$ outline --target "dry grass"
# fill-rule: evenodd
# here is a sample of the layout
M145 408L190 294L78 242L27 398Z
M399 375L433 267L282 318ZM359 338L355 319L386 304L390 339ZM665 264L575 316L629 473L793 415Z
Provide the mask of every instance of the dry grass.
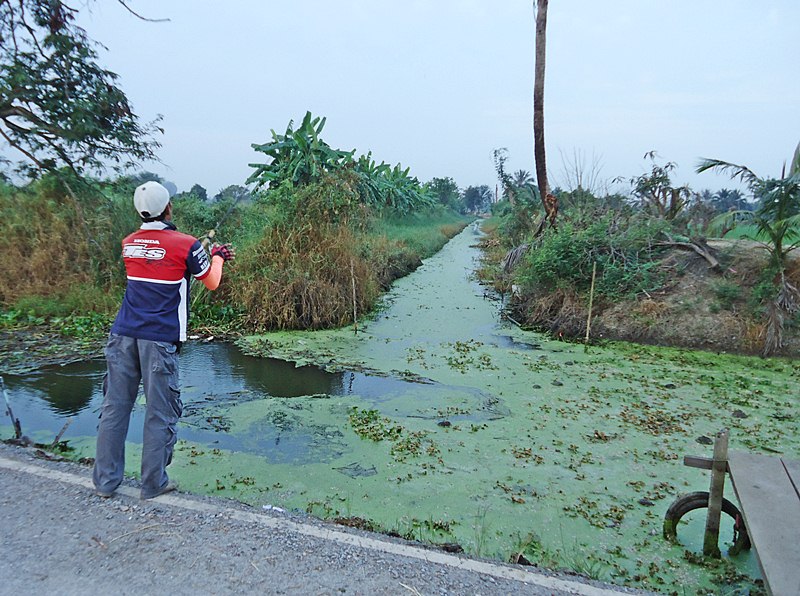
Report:
M658 318L669 311L669 306L664 302L656 301L652 299L648 298L637 303L633 309L633 312L637 315L654 318Z
M464 227L463 223L456 223L452 224L447 224L440 227L440 231L442 235L448 238L451 238L458 234Z
M364 249L364 254L368 255L368 259L375 273L376 278L382 291L388 289L393 281L408 274L421 265L421 260L418 254L402 243L383 236L375 236L367 240Z
M481 249L481 256L480 263L475 273L478 281L486 285L492 286L497 292L505 293L510 290L511 281L510 277L504 274L501 265L500 266L507 251L501 244L500 240L494 234L488 233L479 241L478 245ZM484 224L484 231L486 231L487 224ZM492 229L497 229L495 224Z
M786 270L786 277L794 286L800 286L800 251L795 251L789 255L794 255L795 258L790 258L787 263Z
M519 305L518 312L522 313L524 323L532 327L545 330L557 335L562 334L568 337L577 337L585 332L587 313L587 307L576 293L565 290L557 290L550 293L536 298L532 298Z
M743 344L749 352L757 352L762 349L766 330L766 322L760 321L748 320L746 323L745 332L742 339Z
M247 324L255 329L317 329L334 326L342 326L353 322L354 298L356 314L361 315L372 307L378 295L379 287L378 279L367 261L355 252L358 244L353 232L346 227L326 226L313 227L309 224L299 229L280 227L267 230L262 240L245 253L237 263L236 271L231 278L231 298L247 312Z
M3 257L0 261L0 303L10 305L23 296L38 295L62 295L68 292L71 286L91 283L89 246L81 224L71 209L63 203L64 198L52 197L46 202L33 196L20 193L12 197L3 197L0 206L0 253Z

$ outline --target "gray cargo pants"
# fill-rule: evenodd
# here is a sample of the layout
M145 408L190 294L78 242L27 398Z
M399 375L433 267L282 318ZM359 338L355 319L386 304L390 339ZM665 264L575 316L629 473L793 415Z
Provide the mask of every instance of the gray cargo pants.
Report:
M104 398L99 421L93 480L96 490L110 495L123 481L125 462L125 443L131 414L141 381L143 385L146 401L141 464L141 496L146 499L157 495L169 483L165 468L171 462L173 449L177 439L177 423L183 408L180 396L177 347L172 343L151 341L111 334L105 349L107 372L103 385Z

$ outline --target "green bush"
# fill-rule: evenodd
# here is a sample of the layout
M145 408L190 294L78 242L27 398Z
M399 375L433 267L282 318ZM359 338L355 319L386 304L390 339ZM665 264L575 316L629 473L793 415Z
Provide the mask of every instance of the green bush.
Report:
M740 285L728 280L723 279L714 283L712 287L718 307L725 310L731 310L735 302L741 298L742 293Z
M760 274L757 282L753 287L747 302L748 308L751 312L757 313L761 313L765 312L765 305L774 300L778 292L776 281L778 274L777 268L773 265L762 270Z
M531 201L512 205L507 199L493 205L491 209L493 217L497 218L497 234L504 246L509 249L521 245L532 234L534 227L540 216L537 205Z
M591 282L593 264L597 263L597 272L595 290L598 296L614 299L634 296L643 291L651 291L663 285L664 275L654 259L657 249L654 245L655 239L667 224L656 220L629 218L621 221L610 214L583 224L579 222L563 222L557 230L548 229L537 245L532 246L516 271L516 282L522 286L524 293L538 294L558 289L572 289L588 292Z

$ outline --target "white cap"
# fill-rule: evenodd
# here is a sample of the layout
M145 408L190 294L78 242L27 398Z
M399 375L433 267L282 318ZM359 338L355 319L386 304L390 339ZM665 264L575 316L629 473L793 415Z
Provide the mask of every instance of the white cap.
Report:
M165 210L170 201L170 196L168 190L156 181L149 181L139 186L135 189L133 201L136 209L140 216L144 219L154 219L161 215Z

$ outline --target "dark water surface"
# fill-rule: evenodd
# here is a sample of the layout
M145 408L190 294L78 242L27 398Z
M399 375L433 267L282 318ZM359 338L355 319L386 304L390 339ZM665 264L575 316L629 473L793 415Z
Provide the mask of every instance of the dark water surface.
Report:
M224 411L239 404L252 401L309 397L316 398L357 395L365 407L413 390L415 396L429 393L431 402L435 403L436 393L448 388L442 385L414 383L396 378L348 371L328 372L314 366L296 367L293 363L277 359L249 357L229 343L188 343L181 352L180 367L184 413L180 423L180 438L231 450L252 452L276 461L304 463L310 446L315 442L314 429L289 428L279 420L269 423L261 422L246 433L232 433ZM75 436L91 436L95 434L102 401L102 383L106 368L103 359L60 366L50 366L25 375L4 377L15 416L20 419L24 433L41 442L52 440L68 419L73 418L63 440ZM133 411L128 441L141 443L144 399L141 392ZM448 389L482 399L479 391L461 387Z

